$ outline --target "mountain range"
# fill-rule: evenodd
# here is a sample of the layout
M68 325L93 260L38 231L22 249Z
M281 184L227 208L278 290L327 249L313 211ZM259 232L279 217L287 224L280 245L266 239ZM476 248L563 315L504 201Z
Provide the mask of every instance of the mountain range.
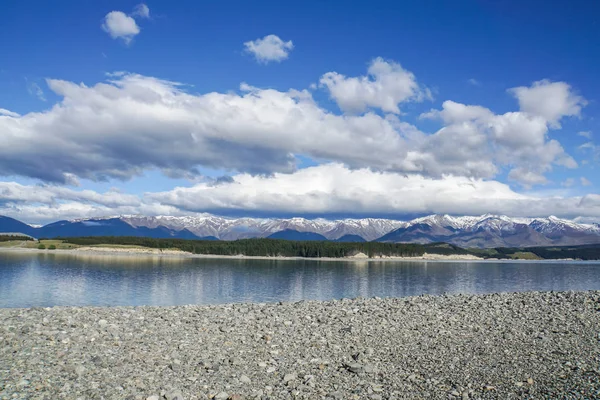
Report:
M485 248L498 247L561 246L600 243L600 224L584 224L551 216L547 218L513 218L498 215L466 216L432 215L407 221L374 218L333 220L296 218L283 219L275 218L229 218L206 214L198 216L145 216L133 215L60 221L39 227L26 224L12 218L0 216L0 232L19 232L35 237L120 236L138 236L158 238L198 239L209 240L232 240L248 238L271 238L295 240L368 241L415 243L447 242L462 247L474 247Z

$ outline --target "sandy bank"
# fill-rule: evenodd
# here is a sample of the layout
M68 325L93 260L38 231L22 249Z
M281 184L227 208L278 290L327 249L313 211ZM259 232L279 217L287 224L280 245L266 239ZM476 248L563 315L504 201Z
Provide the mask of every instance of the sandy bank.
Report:
M176 257L193 258L212 258L235 259L278 260L302 260L335 261L417 261L454 260L465 260L482 261L485 259L471 255L451 255L425 254L421 256L413 257L397 257L385 256L370 258L362 253L354 256L339 258L324 257L316 258L272 256L218 255L211 255L197 254L176 250L165 250L149 248L131 248L97 247L81 247L74 249L43 250L31 248L0 248L0 252L16 252L50 254L89 255L142 256Z

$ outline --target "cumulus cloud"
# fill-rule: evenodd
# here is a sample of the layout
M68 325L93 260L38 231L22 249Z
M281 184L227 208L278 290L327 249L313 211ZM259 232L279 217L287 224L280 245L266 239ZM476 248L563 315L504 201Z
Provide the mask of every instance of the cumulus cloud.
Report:
M143 3L139 3L141 4L136 5L132 14L134 16L136 16L142 18L150 18L150 11L149 7L145 4Z
M400 114L399 104L406 101L420 101L426 98L431 98L430 92L426 89L422 89L417 82L414 74L402 68L400 64L379 58L375 58L370 64L367 76L355 77L347 77L336 72L329 72L323 75L320 80L320 85L328 90L331 97L343 111L355 113L363 112L368 108L378 108L385 112Z
M288 58L290 52L294 47L294 46L291 40L285 42L276 35L272 34L252 41L245 42L244 45L247 52L253 55L258 62L266 64L270 62L280 62Z
M66 81L48 80L49 88L64 100L46 112L28 114L18 118L4 118L0 123L0 132L6 145L0 148L0 174L29 176L49 181L64 182L66 172L88 179L130 178L149 168L189 171L197 166L255 173L290 172L296 168L295 154L304 154L315 159L340 161L355 167L368 166L384 169L401 169L406 143L389 120L373 114L346 117L333 114L319 107L307 91L252 90L242 94L228 93L188 94L176 83L137 75L125 74L91 87Z
M588 179L584 177L580 177L580 181L582 186L591 186L592 184L592 182L588 180Z
M582 97L574 93L570 85L564 82L552 82L548 80L535 81L531 87L519 87L508 90L518 99L521 110L535 116L542 117L554 127L560 127L559 120L565 116L579 116L582 107L587 104L586 100Z
M592 137L592 132L590 131L582 131L578 132L578 135L588 139L591 139Z
M75 190L46 185L42 187L5 182L0 184L0 214L35 222L46 222L59 219L126 214L167 215L192 215L203 212L223 213L235 211L270 213L322 214L341 213L352 215L383 215L443 213L466 215L493 213L515 216L547 216L551 214L567 218L582 217L600 217L600 195L588 195L581 197L543 197L516 193L508 185L496 181L454 176L431 178L420 175L389 172L379 172L366 168L352 170L337 162L301 169L291 174L277 173L267 176L239 174L227 178L204 182L163 192L146 193L140 197L113 191L98 193L87 190Z
M448 157L455 157L455 173L485 177L494 177L498 171L498 166L511 166L508 178L521 184L526 187L549 183L545 175L555 167L577 168L577 162L566 152L559 142L548 138L548 130L560 127L559 121L566 116L575 115L573 110L584 105L585 101L569 92L562 94L562 89L570 87L562 82L539 81L533 84L530 88L522 87L511 90L525 99L525 107L520 100L520 108L526 110L496 114L484 107L457 103L452 101L444 101L441 110L435 110L422 114L420 118L438 118L444 123L444 127L431 137L428 153L436 155L437 164L446 166L453 160ZM549 95L559 90L562 96L554 96L565 100L561 104L572 104L564 99L578 99L576 104L558 111L549 106L541 108L546 112L532 112L532 107L528 102L532 92L537 95L537 89ZM479 174L469 169L467 161L473 163L479 161ZM550 94L546 93L545 88L551 88ZM486 165L482 160L490 160Z
M548 182L544 175L557 166L573 168L578 165L564 150L558 141L548 139L547 133L552 123L541 116L519 111L496 115L488 108L445 101L441 110L433 110L422 117L439 118L444 126L433 134L426 133L403 121L395 114L380 115L372 112L356 115L338 114L321 107L307 90L287 90L262 89L243 83L239 92L193 94L186 92L183 84L149 77L121 72L111 74L108 81L89 86L61 80L48 79L48 88L63 99L49 110L21 115L5 115L0 118L0 136L4 139L0 151L0 175L19 175L55 182L67 183L79 178L98 180L129 179L148 169L159 169L169 176L195 178L199 167L254 174L291 173L297 169L299 157L307 157L317 162L338 162L355 169L370 168L377 170L419 174L437 178L447 175L492 179L505 168L510 168L509 177L527 186ZM379 100L369 100L369 108Z
M110 35L114 39L119 39L123 40L125 44L130 44L133 38L140 33L140 29L135 20L131 17L120 11L110 11L104 18L102 29Z

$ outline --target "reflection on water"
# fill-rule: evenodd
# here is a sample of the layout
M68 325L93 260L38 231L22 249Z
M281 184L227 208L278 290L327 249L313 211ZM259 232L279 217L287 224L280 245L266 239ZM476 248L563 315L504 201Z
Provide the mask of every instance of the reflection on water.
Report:
M165 305L287 301L363 297L398 297L425 294L460 293L481 293L535 290L600 290L600 263L568 262L370 262L363 261L333 262L313 260L289 260L193 259L144 256L137 257L125 256L42 254L0 253L0 307L19 307L65 305Z

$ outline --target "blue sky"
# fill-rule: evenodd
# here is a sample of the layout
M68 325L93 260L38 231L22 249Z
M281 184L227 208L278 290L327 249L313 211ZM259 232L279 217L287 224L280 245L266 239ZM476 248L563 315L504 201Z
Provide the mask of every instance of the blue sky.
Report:
M599 121L600 5L586 0L556 5L541 1L377 2L304 1L293 4L271 1L152 2L126 1L6 1L0 19L0 47L0 103L0 137L7 138L0 153L0 213L33 222L84 216L129 213L186 215L205 211L228 215L385 216L399 217L441 212L454 214L495 213L600 218L597 169ZM247 43L262 43L272 44L253 53ZM424 198L412 194L420 187Z

